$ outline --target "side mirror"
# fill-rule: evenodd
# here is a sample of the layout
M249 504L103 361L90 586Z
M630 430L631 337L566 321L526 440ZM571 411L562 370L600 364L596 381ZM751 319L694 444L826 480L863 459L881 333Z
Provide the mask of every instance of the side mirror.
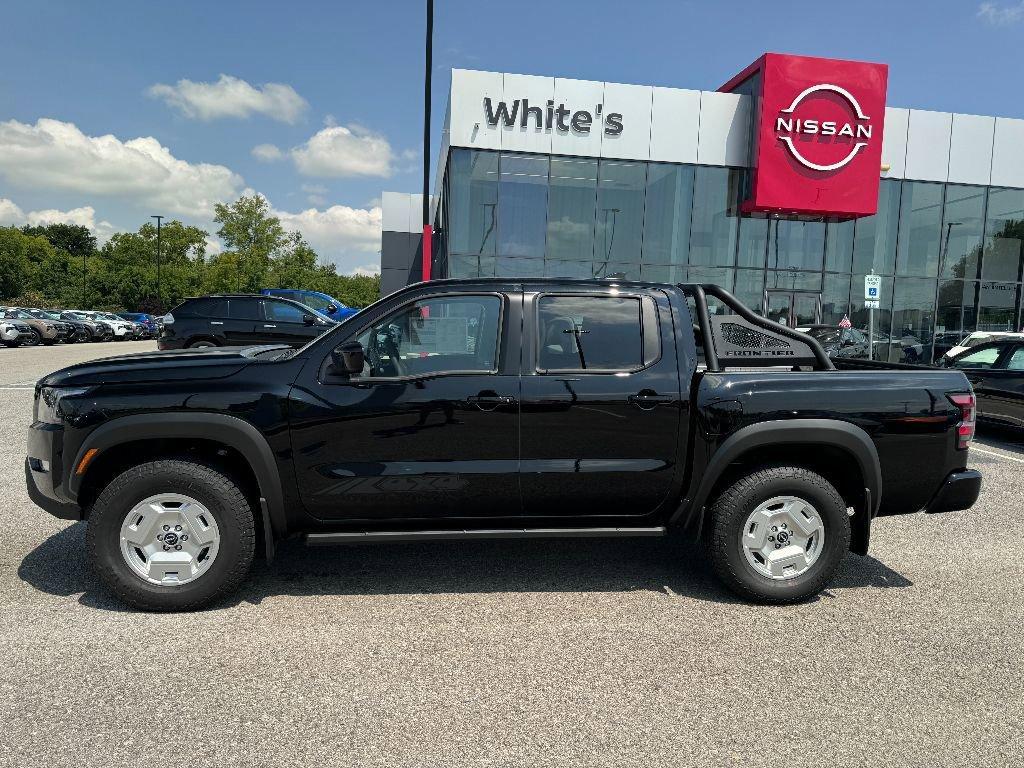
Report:
M305 326L310 326L314 325L315 321L315 317L312 315L307 313L302 315L302 321Z
M338 310L338 308L335 304L331 303L326 307L326 313L329 314L333 313Z
M346 375L354 375L362 372L364 365L364 351L362 345L357 341L349 341L332 350L332 367L335 373Z

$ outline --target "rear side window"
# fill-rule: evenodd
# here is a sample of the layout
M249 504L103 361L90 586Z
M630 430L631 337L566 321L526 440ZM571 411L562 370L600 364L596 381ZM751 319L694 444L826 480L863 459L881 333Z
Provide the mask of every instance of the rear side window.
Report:
M1014 351L1008 361L1006 367L1007 370L1018 371L1024 371L1024 346L1019 346Z
M233 320L239 320L254 321L258 319L258 299L236 298L230 300L230 318Z
M1002 350L1000 346L988 346L962 356L957 359L954 363L955 368L976 369L989 369L995 364Z
M653 302L646 301L646 312L640 297L594 296L541 296L538 301L538 368L541 372L586 370L601 371L632 371L643 367L657 357L656 334L649 334L648 345L644 343L644 320L655 329L656 325Z
M228 303L227 299L212 297L200 298L187 301L179 307L172 311L175 314L186 316L209 317L228 317Z

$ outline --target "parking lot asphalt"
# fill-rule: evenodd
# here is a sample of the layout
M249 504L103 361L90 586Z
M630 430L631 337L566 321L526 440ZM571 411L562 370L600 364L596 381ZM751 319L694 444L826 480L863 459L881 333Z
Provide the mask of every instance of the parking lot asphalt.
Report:
M260 561L238 596L202 614L156 615L125 611L90 574L84 558L84 524L57 521L32 505L25 492L22 462L34 380L48 371L88 358L153 349L152 341L0 351L0 766L467 766L725 766L1020 766L1024 753L1022 663L1024 648L1024 437L984 432L969 462L985 474L983 496L972 510L935 516L913 515L876 521L870 557L848 556L834 585L813 602L789 607L758 607L739 602L715 583L697 547L677 540L585 540L402 544L309 550L288 541L270 566Z

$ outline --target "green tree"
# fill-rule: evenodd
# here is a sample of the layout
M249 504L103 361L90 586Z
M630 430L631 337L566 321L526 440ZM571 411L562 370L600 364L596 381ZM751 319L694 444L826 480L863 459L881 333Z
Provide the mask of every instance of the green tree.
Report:
M55 223L46 225L24 226L21 230L27 235L45 237L53 247L64 251L73 257L82 258L90 256L95 252L97 245L96 239L92 232L85 226L62 223Z
M236 269L235 290L256 292L264 286L271 262L289 242L289 237L278 219L270 214L269 204L264 197L256 194L250 196L243 196L229 205L216 203L214 221L221 226L217 233L235 257L220 259L226 263L232 263Z
M0 227L0 299L7 300L21 295L28 287L35 267L28 257L28 241L30 237L14 227Z

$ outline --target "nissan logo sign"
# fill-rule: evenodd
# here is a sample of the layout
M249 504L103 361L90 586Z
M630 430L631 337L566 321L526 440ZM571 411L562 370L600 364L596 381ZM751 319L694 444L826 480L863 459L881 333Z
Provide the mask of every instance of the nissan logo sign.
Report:
M865 114L856 98L847 90L835 84L822 83L807 88L795 97L789 107L781 109L775 125L776 136L786 147L794 159L806 168L821 172L835 171L849 164L872 138L873 127L869 116ZM813 162L802 154L795 140L807 136L836 137L835 144L850 144L850 149L844 156L834 162L826 163ZM814 116L812 96L820 93L833 94L848 105L850 115L848 120L841 122L834 120L822 120Z

